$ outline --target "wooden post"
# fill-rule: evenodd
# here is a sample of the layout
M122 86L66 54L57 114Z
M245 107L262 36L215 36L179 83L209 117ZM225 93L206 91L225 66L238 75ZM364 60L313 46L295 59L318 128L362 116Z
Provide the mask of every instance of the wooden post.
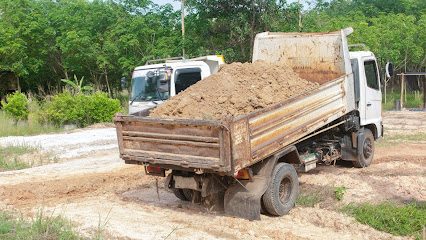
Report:
M182 14L181 18L182 32L182 38L184 42L185 40L185 34L184 19L184 0L182 0L181 8ZM182 50L183 52L183 56L185 59L185 48L184 46Z
M402 111L403 105L403 101L404 85L404 73L401 73L401 91L400 104L400 108Z
M424 103L423 107L426 111L426 76L424 76L423 92L424 97L423 102Z
M407 101L407 87L406 84L407 85L406 82L406 81L403 82L405 83L404 86L404 101ZM404 77L405 79L405 76Z
M385 76L384 83L384 91L385 101L385 105L387 102L387 95L386 91L387 83L386 78Z

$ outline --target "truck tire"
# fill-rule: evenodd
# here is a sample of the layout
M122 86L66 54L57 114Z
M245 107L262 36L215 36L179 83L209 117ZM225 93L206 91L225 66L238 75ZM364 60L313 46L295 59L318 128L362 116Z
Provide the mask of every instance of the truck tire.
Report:
M364 168L370 166L374 157L374 137L372 133L369 129L365 129L364 132L364 136L361 142L362 152L358 157L358 161L353 161L353 165L358 168Z
M183 189L173 188L172 187L172 191L177 198L184 201L189 201L189 200L185 195Z
M285 163L280 163L275 166L270 185L264 194L262 198L264 205L265 209L272 215L281 216L289 212L294 206L297 199L299 186L298 181L298 177L296 171L292 165Z
M183 191L184 196L190 201L194 203L201 203L201 192L190 189L182 189Z

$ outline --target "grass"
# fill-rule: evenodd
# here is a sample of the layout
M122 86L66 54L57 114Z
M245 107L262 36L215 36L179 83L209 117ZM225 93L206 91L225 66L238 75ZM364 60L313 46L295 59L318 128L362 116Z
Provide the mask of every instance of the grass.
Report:
M322 204L328 204L331 202L329 201L334 201L333 198L333 188L307 184L305 184L301 186L300 185L298 198L296 204L297 206L308 207L314 207L315 205Z
M38 149L34 147L27 145L23 144L21 145L11 145L4 147L0 147L0 173L1 171L10 170L17 170L32 167L33 163L32 162L24 161L22 161L19 157L25 154L30 154L36 152Z
M305 193L303 194L299 194L298 198L296 202L296 205L307 207L313 207L317 204L321 202L320 197L319 198L318 194L312 193Z
M11 213L0 209L0 239L73 239L82 239L78 234L73 231L71 223L60 216L53 217L53 213L49 216L45 216L42 209L40 209L35 218L26 220L21 214Z
M409 236L419 240L425 237L423 232L426 224L426 203L419 203L415 202L406 204L399 204L392 202L384 202L376 205L370 203L356 204L350 204L344 207L342 211L354 217L358 221L364 224L366 224L378 230L387 232L393 235L404 236Z
M411 94L407 93L407 98L406 96L407 101L404 96L403 104L403 108L419 108L423 106L423 94L417 95L413 93ZM395 110L395 105L394 101L396 100L400 100L400 90L393 93L388 92L387 95L387 102L385 103L384 93L382 97L382 101L383 110Z
M111 208L106 217L102 222L102 220L100 215L99 213L99 218L97 231L93 239L100 240L105 238L104 233L105 235L105 230L110 218L110 214L112 210L112 208Z
M382 140L377 142L376 145L380 147L389 146L400 144L400 143L408 141L413 142L426 141L426 134L418 133L420 134L414 134L400 135L396 135L387 137L385 136Z
M15 136L20 136L33 135L45 133L59 132L64 130L57 127L50 125L44 125L34 122L24 122L20 121L16 125L11 118L6 115L3 111L0 111L0 137Z

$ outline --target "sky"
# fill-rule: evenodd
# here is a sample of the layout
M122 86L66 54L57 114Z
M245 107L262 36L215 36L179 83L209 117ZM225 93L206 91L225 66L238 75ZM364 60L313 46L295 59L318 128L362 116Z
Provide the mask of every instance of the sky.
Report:
M153 2L160 5L164 5L168 3L172 4L175 10L177 10L181 8L181 1L167 0L153 0ZM297 0L287 0L287 3L290 3L297 2ZM307 7L306 3L305 5L305 0L301 0L301 3L304 4L304 8L306 9Z

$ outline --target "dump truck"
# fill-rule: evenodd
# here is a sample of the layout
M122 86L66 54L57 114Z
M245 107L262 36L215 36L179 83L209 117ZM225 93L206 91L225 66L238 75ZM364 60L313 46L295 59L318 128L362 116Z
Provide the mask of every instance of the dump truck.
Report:
M182 57L174 57L162 59L156 59L148 60L145 65L136 67L133 72L131 83L131 90L129 102L129 114L139 116L148 116L150 110L163 103L169 98L188 88L188 87L218 71L221 65L225 63L224 59L222 55L209 55L200 57L188 59Z
M118 139L120 156L126 163L143 165L147 174L165 177L165 187L173 192L179 199L186 200L200 199L221 195L225 214L252 220L260 219L261 210L273 215L281 216L289 212L296 202L299 187L297 171L302 173L316 168L317 164L333 164L338 160L352 161L355 167L368 167L372 162L374 155L374 141L383 137L381 110L380 76L376 58L372 52L366 50L350 52L346 37L354 31L351 27L337 31L324 33L281 33L267 32L257 34L254 44L253 63L259 60L274 62L280 61L290 66L304 79L320 83L319 86L271 106L236 118L231 117L221 120L180 119L144 117L116 114L114 118Z

